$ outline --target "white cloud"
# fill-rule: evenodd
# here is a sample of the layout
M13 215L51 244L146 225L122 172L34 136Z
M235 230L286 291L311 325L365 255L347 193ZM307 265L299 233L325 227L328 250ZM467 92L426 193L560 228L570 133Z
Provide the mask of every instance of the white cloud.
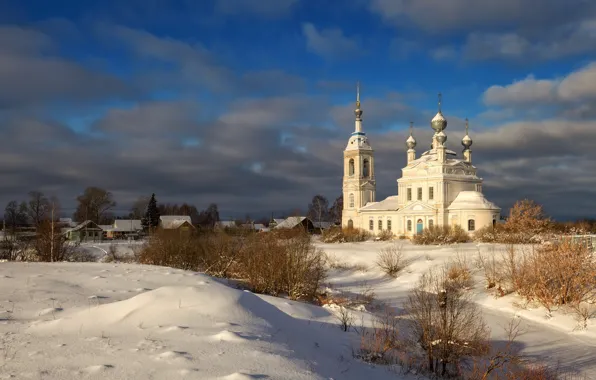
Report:
M340 58L344 58L355 55L360 55L362 52L356 40L345 36L341 30L336 28L319 30L311 23L304 23L302 27L303 34L306 39L307 47L309 50L321 56L329 59Z
M496 85L492 86L485 91L483 98L485 104L491 106L500 106L521 107L529 105L546 105L555 103L560 104L571 102L583 102L596 99L596 62L584 66L578 70L569 74L565 78L545 79L536 79L532 76L505 86Z

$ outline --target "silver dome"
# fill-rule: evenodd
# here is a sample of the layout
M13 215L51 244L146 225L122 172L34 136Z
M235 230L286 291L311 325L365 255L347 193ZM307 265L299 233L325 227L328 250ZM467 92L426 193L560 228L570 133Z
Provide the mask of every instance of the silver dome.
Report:
M416 146L416 140L414 139L412 135L410 135L408 139L406 141L406 145L408 149L414 149Z

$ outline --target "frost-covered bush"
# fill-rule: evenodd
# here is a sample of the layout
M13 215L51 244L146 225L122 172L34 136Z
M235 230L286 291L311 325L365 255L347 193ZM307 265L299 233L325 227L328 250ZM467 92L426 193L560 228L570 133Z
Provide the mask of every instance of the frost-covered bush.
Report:
M412 243L420 245L436 245L445 244L464 243L470 241L470 237L466 231L458 225L451 226L445 225L433 226L425 229L419 234L413 236Z

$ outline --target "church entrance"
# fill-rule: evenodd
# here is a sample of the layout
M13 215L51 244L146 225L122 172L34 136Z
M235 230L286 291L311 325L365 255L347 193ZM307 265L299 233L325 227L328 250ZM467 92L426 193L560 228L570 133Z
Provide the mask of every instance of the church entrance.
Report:
M422 219L418 219L417 224L417 234L418 234L422 233L423 229L423 223Z

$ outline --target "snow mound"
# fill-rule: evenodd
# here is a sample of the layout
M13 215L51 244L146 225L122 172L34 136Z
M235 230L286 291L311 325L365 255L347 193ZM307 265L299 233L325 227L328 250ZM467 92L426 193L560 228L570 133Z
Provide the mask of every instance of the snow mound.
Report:
M38 316L44 316L53 314L59 312L63 311L63 309L61 308L48 308L41 310L38 314Z
M187 352L175 351L167 351L162 353L155 356L154 355L154 359L158 361L164 361L169 363L184 362L191 361L192 357Z
M219 320L224 316L240 321L254 320L255 314L259 314L262 307L272 309L269 304L252 294L238 291L217 283L211 283L200 287L186 286L167 286L143 293L122 301L97 305L93 303L90 308L62 316L62 318L32 326L32 331L39 333L53 333L58 329L65 333L80 333L81 329L86 332L95 332L107 330L114 331L122 330L141 325L145 328L164 326L189 326L186 322L197 320L198 315L204 319ZM277 314L284 314L276 309ZM93 296L89 299L95 299L99 297ZM45 312L52 313L52 309Z
M236 372L234 373L219 379L224 380L246 380L263 379L267 379L270 377L269 376L261 374L249 374L240 372Z
M101 373L114 368L112 365L106 364L102 364L104 365L96 365L90 366L84 369L83 372L89 374L96 374Z
M217 341L238 342L236 343L242 342L246 340L247 339L241 336L240 335L240 334L226 330L223 331L210 337L210 340L215 341Z

